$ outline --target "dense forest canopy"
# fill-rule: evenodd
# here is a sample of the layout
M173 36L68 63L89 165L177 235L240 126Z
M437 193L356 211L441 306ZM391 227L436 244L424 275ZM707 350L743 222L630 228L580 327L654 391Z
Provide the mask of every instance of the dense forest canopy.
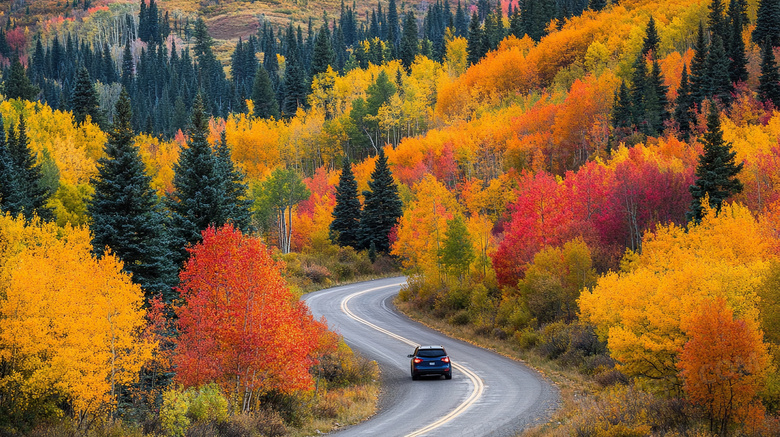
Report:
M128 370L142 376L114 375L101 394L62 389L36 398L36 384L63 370L48 362L3 369L0 390L23 392L26 408L0 399L0 429L15 419L33 423L63 401L75 416L103 415L84 406L95 398L110 410L138 393L176 381L193 388L215 383L233 412L250 413L272 395L310 391L314 380L307 369L296 369L294 385L266 379L252 386L230 385L236 374L201 372L199 357L235 364L246 372L274 365L245 357L273 343L255 332L249 345L225 335L223 349L197 343L223 327L219 318L195 323L207 302L216 298L208 280L224 281L243 303L267 292L280 318L274 327L300 340L300 358L312 367L340 347L324 327L293 301L284 281L323 284L398 265L411 279L399 299L434 317L538 353L617 389L603 398L612 405L635 389L660 402L683 401L694 410L685 423L714 434L776 432L779 400L777 382L780 165L780 4L776 0L622 1L567 0L395 2L281 2L277 9L247 1L144 1L52 0L4 4L0 18L0 65L3 69L0 108L0 209L7 214L0 228L16 244L0 248L0 271L10 279L0 301L0 316L22 326L38 309L16 316L9 309L13 299L27 302L25 283L36 259L62 252L64 259L90 259L83 269L121 284L128 330L147 314L154 321L142 336L128 336ZM0 352L20 350L19 363L39 352L55 356L68 345L53 343L43 352L0 334ZM753 356L749 374L713 368L714 359L737 367ZM226 269L250 265L263 276L220 276ZM46 302L74 305L72 298L47 287ZM666 425L638 421L627 425L639 435ZM711 339L725 329L731 333L728 348ZM249 281L268 280L267 290L248 287ZM709 371L719 383L707 385L701 380ZM169 391L166 406L185 394ZM726 405L720 399L737 391L734 403ZM184 370L172 376L171 362Z

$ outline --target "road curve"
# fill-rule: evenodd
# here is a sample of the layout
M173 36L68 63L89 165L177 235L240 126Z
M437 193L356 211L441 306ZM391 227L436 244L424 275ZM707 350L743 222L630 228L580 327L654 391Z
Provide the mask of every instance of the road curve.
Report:
M325 316L331 329L343 335L348 345L378 362L382 375L382 393L377 414L369 420L336 432L339 437L374 435L414 437L423 436L513 436L528 427L545 421L558 403L557 390L537 373L518 362L467 343L452 339L409 319L395 310L392 301L406 278L390 278L331 288L308 294L303 298L316 318ZM452 380L430 378L412 382L408 356L416 344L441 344L446 348L455 366Z

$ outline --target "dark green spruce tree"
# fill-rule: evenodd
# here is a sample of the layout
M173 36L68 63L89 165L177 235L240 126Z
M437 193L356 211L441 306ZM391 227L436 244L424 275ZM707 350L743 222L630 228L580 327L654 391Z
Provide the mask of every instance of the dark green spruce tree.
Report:
M82 66L78 72L71 96L70 105L76 122L80 124L85 121L88 114L91 118L92 122L102 126L103 122L103 118L100 112L99 107L98 95L93 86L88 70Z
M222 198L224 213L226 217L225 222L232 222L236 228L240 230L244 233L251 231L251 211L252 201L247 194L248 190L245 180L245 175L234 165L230 148L227 142L226 133L224 129L221 133L220 141L215 151L216 170L219 178L223 184L222 190L223 196Z
M108 140L105 147L105 156L99 159L97 173L90 181L96 192L86 207L91 218L90 227L92 235L93 253L101 257L108 249L123 262L125 270L132 275L132 280L141 286L148 300L161 294L165 302L172 302L176 294L171 289L177 284L177 267L173 262L166 239L165 219L160 208L158 196L151 186L151 179L147 174L141 157L133 139L131 103L128 94L123 90L116 104L116 113L113 124L108 132Z
M361 214L361 206L358 197L358 190L357 183L351 168L351 164L348 158L344 158L342 169L338 185L336 188L336 204L332 213L333 220L329 226L331 239L340 246L350 246L357 249L359 245L358 232Z
M478 63L487 52L487 51L483 44L483 35L479 20L476 12L474 12L470 21L469 24L467 39L467 60L470 65L474 65Z
M657 53L659 41L659 37L657 31L654 18L651 16L646 29L646 34L641 52L643 56L647 55L648 53L652 53L653 58L657 58Z
M389 234L402 215L402 203L398 194L398 188L394 181L385 156L383 149L380 149L375 168L371 175L371 179L368 183L370 191L364 191L364 208L361 217L358 235L360 247L368 250L373 244L378 253L389 253L390 247Z
M218 171L214 154L207 138L209 130L208 119L202 98L199 94L194 101L188 145L182 148L178 161L174 166L173 190L167 198L167 204L171 214L171 242L174 261L179 269L188 256L185 246L199 243L202 238L201 232L211 225L220 226L224 224L227 218L223 207L223 184Z
M711 97L719 101L728 106L733 99L732 94L734 90L729 71L730 67L730 61L726 54L723 42L720 36L716 34L712 37L712 42L707 59L708 74L709 82L707 97Z
M732 0L729 5L728 14L728 28L729 32L728 39L728 43L726 47L727 55L731 61L731 65L729 70L732 83L746 82L748 78L747 61L745 51L745 44L741 34L744 28L748 23L746 17L746 0Z
M618 91L616 92L614 102L612 114L612 124L615 129L628 130L632 128L633 124L632 105L631 98L629 94L629 90L624 81L622 81Z
M18 58L15 58L8 73L8 76L4 82L3 90L6 99L14 99L33 100L41 90L39 88L32 84L26 73L24 66L21 63Z
M693 115L694 103L692 98L688 81L687 65L684 65L681 77L681 81L678 90L678 95L675 104L674 115L674 119L677 123L680 134L684 139L688 138L691 132L691 124L693 120Z
M326 72L329 65L336 70L335 61L335 55L332 46L330 32L326 21L322 26L315 39L314 44L310 74L312 78L318 74Z
M769 40L770 44L774 47L780 46L780 1L776 0L759 0L755 27L752 33L752 39L755 44L763 45L765 41Z
M742 163L736 164L735 157L736 153L731 150L731 144L723 140L718 110L715 104L711 102L707 120L707 130L704 134L702 142L705 148L699 159L695 174L696 182L688 188L693 198L689 211L685 214L688 221L694 220L698 222L702 217L703 207L702 203L707 195L709 199L709 206L719 211L723 202L729 197L742 191L743 185L737 176L743 167Z
M695 105L700 108L702 102L707 96L709 86L708 65L707 61L709 48L705 36L703 25L700 22L699 26L697 39L694 45L694 55L690 65L689 78L690 87L692 99Z
M418 47L419 45L417 23L414 15L412 11L409 11L405 16L399 50L401 63L408 72L411 68L413 62L418 53Z
M665 123L669 120L671 115L668 109L669 103L667 95L669 88L665 85L658 61L653 59L651 70L646 83L646 88L645 109L647 113L646 117L649 121L649 131L651 135L657 135L663 131Z
M276 119L280 117L279 107L273 87L271 79L263 65L259 66L255 75L252 93L252 99L254 106L254 113L255 117L267 119L272 117Z
M48 221L54 219L53 211L46 206L51 193L49 189L44 183L41 165L37 162L36 157L29 145L29 139L26 132L26 125L24 117L20 115L19 122L15 130L11 130L7 142L10 159L9 168L13 171L11 194L7 200L2 202L3 210L9 212L13 215L22 214L27 221L36 215L42 219Z
M767 41L762 48L761 74L759 78L759 86L758 90L759 97L762 102L771 101L775 108L780 108L780 74L777 67L772 46Z

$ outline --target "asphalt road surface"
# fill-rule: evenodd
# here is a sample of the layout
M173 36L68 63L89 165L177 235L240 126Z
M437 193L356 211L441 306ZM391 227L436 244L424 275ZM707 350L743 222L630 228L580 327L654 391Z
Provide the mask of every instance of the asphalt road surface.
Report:
M534 371L520 363L484 349L453 339L411 320L397 311L391 303L406 278L391 278L331 288L308 294L304 298L316 318L325 316L331 329L343 335L347 344L369 358L377 361L381 371L381 391L378 413L368 420L335 432L339 436L515 436L525 428L544 422L558 405L558 394L554 386ZM411 380L409 355L413 352L415 345L444 345L454 365L452 381L440 377L423 377L417 381Z

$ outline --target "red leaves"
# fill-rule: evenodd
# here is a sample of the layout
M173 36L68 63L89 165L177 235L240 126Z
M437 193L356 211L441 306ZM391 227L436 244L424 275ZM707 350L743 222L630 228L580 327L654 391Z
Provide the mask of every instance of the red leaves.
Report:
M279 264L272 259L269 251L259 239L245 236L230 224L218 230L210 228L203 232L203 242L191 249L191 256L180 276L182 283L179 289L186 304L177 310L181 334L174 363L177 367L177 380L185 385L198 385L215 381L226 391L242 395L274 389L282 392L311 388L312 380L308 371L319 351L332 347L335 342L327 333L324 323L315 321L304 304L298 301L289 290L281 277Z

